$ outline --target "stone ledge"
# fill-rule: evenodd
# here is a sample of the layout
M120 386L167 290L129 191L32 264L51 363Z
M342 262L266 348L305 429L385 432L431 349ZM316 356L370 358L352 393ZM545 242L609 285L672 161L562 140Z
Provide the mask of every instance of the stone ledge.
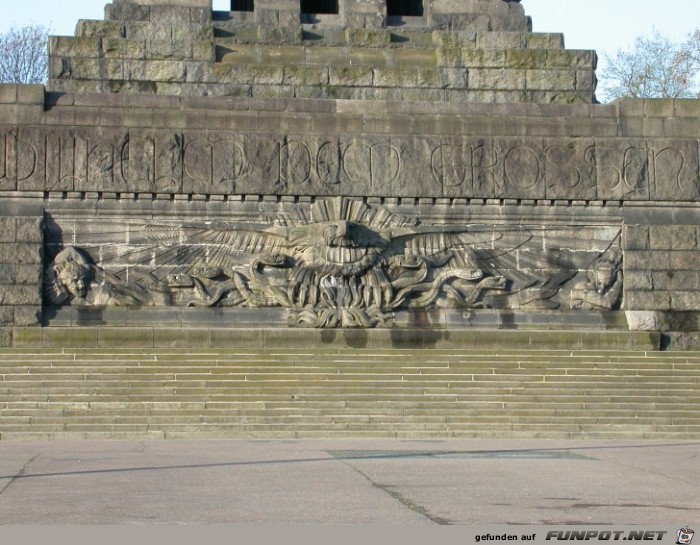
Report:
M12 331L12 348L247 348L268 349L303 348L312 350L326 348L409 349L485 349L498 348L550 350L660 350L661 334L657 332L595 331L539 331L463 329L453 330L407 329L329 329L249 328L233 329L206 327L188 329L178 328L154 328L64 327L24 328L14 327Z
M120 307L86 308L66 306L59 308L47 308L44 314L44 325L51 327L107 327L116 331L143 327L157 330L161 328L217 328L234 333L238 330L250 328L286 328L288 324L287 312L280 308L257 309L212 307L208 308L136 308ZM567 311L458 310L445 309L422 311L395 311L392 331L415 330L471 330L485 328L496 330L561 331L601 331L606 330L627 331L627 323L624 312ZM309 331L302 328L289 328L291 332Z

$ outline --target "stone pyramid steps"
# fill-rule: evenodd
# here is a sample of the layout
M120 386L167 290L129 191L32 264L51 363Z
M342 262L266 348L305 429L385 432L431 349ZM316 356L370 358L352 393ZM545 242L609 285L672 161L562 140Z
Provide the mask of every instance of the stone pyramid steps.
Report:
M17 349L0 352L0 439L158 437L572 437L686 438L700 436L700 353L677 353L613 351L404 350L320 349L267 350L69 349Z

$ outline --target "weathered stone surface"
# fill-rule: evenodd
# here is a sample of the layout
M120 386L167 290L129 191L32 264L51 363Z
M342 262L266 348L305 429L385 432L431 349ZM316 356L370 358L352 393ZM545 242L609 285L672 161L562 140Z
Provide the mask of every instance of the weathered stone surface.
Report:
M697 141L677 140L616 140L492 137L464 139L446 135L486 127L481 133L503 130L493 119L479 119L479 126L469 117L364 115L358 102L356 111L333 117L331 122L320 116L243 113L211 112L199 118L193 110L189 118L174 110L169 113L174 125L236 126L239 130L211 132L115 128L126 125L149 126L169 118L145 109L101 108L89 117L105 127L63 130L50 128L0 128L4 138L4 174L0 171L2 189L77 191L85 190L178 193L185 179L192 190L218 194L271 187L283 194L294 194L297 183L287 186L282 151L292 147L307 157L295 179L313 179L330 186L322 193L375 195L426 196L426 182L433 197L491 198L499 193L503 198L651 201L696 200L700 187L697 177ZM226 177L246 180L239 190L215 180L210 173L230 149L238 164ZM692 227L673 233L674 249L696 249L698 233ZM329 179L317 171L330 149L335 149L342 177ZM318 71L285 75L289 78L318 78ZM428 173L430 178L406 183L410 173ZM327 133L326 138L309 138L295 130ZM530 121L525 120L512 126L516 132ZM676 166L676 173L665 167L664 161ZM262 129L278 133L265 135L255 132ZM631 227L630 240L637 236ZM654 218L645 213L644 222ZM417 72L409 71L412 82ZM375 183L382 178L390 184ZM201 148L212 150L201 155ZM663 233L656 238L666 240Z
M22 286L16 285L14 286L0 286L0 306L24 306L28 305L39 306L42 304L41 290L39 285L31 286Z
M254 12L212 21L208 0L116 0L106 9L107 22L80 22L74 38L52 38L49 94L40 86L0 86L0 304L0 325L20 331L37 323L41 301L54 312L54 325L144 327L136 345L227 344L225 337L209 328L296 325L349 328L391 325L408 332L413 321L450 328L465 325L458 309L506 309L489 327L561 328L592 311L611 316L611 309L626 309L632 329L679 331L681 318L658 318L700 312L700 212L700 126L696 101L623 101L607 106L594 105L596 53L565 50L561 34L532 34L522 5L498 0L437 0L423 3L423 14L388 13L384 2L341 1L339 14L302 15L297 0L258 0ZM113 346L119 337L113 332L83 341ZM581 335L564 335L552 342L570 346L583 343ZM388 330L374 339L411 344ZM176 332L186 325L185 314L196 328L187 339ZM382 256L370 265L354 258L365 252ZM198 306L220 309L219 324ZM545 319L537 312L551 309L561 320ZM156 334L154 322L174 328ZM310 343L323 343L325 337L310 333ZM350 343L367 341L359 332Z
M14 325L20 327L40 325L42 309L40 305L34 306L14 306Z
M53 38L51 45L51 89L81 91L91 88L123 93L143 91L143 82L153 82L152 93L196 94L204 87L209 95L228 93L220 76L216 71L218 62L244 62L264 68L274 66L286 75L284 85L295 87L285 92L253 87L249 93L255 96L326 97L330 95L310 87L328 84L328 73L309 72L307 64L323 66L365 66L390 70L374 75L371 80L353 78L350 82L340 81L337 85L362 87L357 91L335 91L334 97L376 100L449 101L453 95L411 91L381 93L381 88L448 88L467 91L466 70L476 70L470 89L510 92L508 100L527 101L592 102L594 89L594 53L563 51L561 36L531 35L522 7L493 1L465 5L428 3L424 15L406 27L387 26L387 9L384 3L345 2L340 5L341 14L316 16L314 28L302 30L298 3L257 3L253 14L258 26L251 26L252 18L232 18L224 24L210 21L210 14L205 8L175 4L115 3L107 7L104 25L84 21L79 25L76 38ZM450 73L428 72L405 74L390 71L402 67L432 67L438 65L462 70ZM207 64L184 77L181 67L162 64L166 60L182 65L193 59ZM253 58L230 45L256 43L257 53ZM472 93L457 99L492 101L494 96L487 93ZM498 68L498 74L479 76L477 71ZM555 99L538 94L543 91L558 91ZM233 83L252 83L248 77ZM526 84L524 70L531 70ZM514 94L527 88L533 92ZM402 19L396 15L390 25ZM243 74L230 73L234 78Z

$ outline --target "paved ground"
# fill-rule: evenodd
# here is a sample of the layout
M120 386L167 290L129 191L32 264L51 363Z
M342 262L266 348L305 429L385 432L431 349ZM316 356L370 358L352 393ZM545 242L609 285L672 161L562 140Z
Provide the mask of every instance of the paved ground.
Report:
M397 441L383 440L213 440L173 441L98 441L0 442L0 523L9 524L280 523L425 525L444 524L542 524L549 525L630 524L682 526L700 521L700 441L674 442L625 442L525 440Z

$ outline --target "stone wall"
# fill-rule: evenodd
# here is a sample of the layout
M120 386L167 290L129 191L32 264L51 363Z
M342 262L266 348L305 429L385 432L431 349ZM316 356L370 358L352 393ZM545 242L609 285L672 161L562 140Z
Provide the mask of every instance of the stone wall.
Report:
M330 101L180 97L149 98L124 95L72 95L53 92L46 95L46 105L11 102L0 106L5 124L0 127L6 171L0 172L1 190L40 191L227 195L330 196L436 199L509 199L517 201L626 202L695 202L700 194L697 101L625 101L608 106L410 104L393 102ZM27 87L21 92L42 101L43 89Z
M700 100L625 100L609 105L595 105L595 52L566 50L560 34L533 34L521 3L502 0L430 1L406 15L382 2L339 1L337 13L302 13L299 0L256 0L253 11L212 12L209 0L116 0L106 7L106 21L80 21L75 36L50 39L50 87L0 85L0 345L34 337L30 325L110 327L116 340L119 327L224 328L274 327L430 329L641 329L663 332L667 347L694 348L700 340L700 210Z
M561 34L532 34L521 5L500 0L481 0L477 2L429 2L424 16L406 21L388 21L384 3L341 2L341 13L305 25L299 1L258 2L253 14L248 12L214 13L201 7L117 2L106 7L106 21L80 21L74 37L53 37L50 42L50 89L75 93L111 92L168 95L201 95L449 102L552 103L590 103L594 101L596 52L565 50Z
M37 86L0 86L0 179L3 257L0 272L3 293L2 320L6 328L37 323L41 302L41 280L61 247L83 247L106 272L109 244L133 248L145 225L173 226L181 239L183 222L220 221L265 224L274 231L284 225L313 225L311 210L326 198L351 198L369 208L394 214L406 235L416 225L446 233L482 226L501 233L528 232L528 253L538 245L568 252L600 235L600 246L590 250L603 255L619 231L624 281L621 303L632 327L665 331L671 347L694 347L700 309L696 285L700 276L698 241L700 177L698 126L700 102L691 100L623 101L607 106L445 104L345 101L61 94ZM500 304L516 312L515 319L494 315L492 325L554 323L547 313L543 320L512 301ZM87 315L53 311L45 303L44 319L62 325L84 323ZM423 314L423 323L451 327L462 313ZM410 315L395 314L396 326L414 323ZM243 310L231 311L235 321L254 319ZM287 323L278 309L269 309L278 326ZM575 295L577 279L561 285ZM359 215L344 215L342 221L358 221ZM48 257L42 261L43 243L48 244ZM585 279L585 266L573 274Z

